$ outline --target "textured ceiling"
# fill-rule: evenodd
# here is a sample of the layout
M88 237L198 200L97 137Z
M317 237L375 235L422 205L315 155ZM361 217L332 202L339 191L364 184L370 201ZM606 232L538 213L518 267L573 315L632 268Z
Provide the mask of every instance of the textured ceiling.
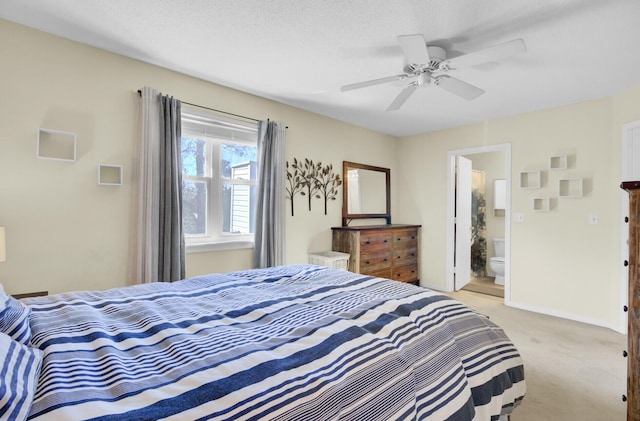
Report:
M227 0L1 0L0 17L57 35L307 110L395 136L403 136L473 123L608 96L640 84L640 56L637 45L640 40L640 0ZM472 101L466 101L434 86L422 86L398 111L384 112L386 108L403 86L403 81L346 92L339 91L342 85L403 73L404 60L397 35L422 33L429 44L445 48L449 58L519 38L525 41L528 52L494 62L457 70L452 75L485 90L485 94Z

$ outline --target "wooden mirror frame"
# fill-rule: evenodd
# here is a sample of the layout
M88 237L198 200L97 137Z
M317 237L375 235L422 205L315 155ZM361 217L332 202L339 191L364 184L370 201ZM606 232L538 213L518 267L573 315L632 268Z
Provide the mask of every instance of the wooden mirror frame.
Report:
M390 169L388 168L380 167L347 161L343 161L343 192L342 215L342 226L348 226L349 222L354 219L370 219L383 218L386 220L386 224L391 224L391 212L390 181ZM385 173L386 183L386 213L378 213L368 214L364 213L354 214L349 214L348 201L349 194L348 187L348 169L361 169Z

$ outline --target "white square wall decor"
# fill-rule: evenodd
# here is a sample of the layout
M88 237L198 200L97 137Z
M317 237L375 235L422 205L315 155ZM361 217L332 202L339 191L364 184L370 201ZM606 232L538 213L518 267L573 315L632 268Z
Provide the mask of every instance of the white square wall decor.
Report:
M583 178L568 178L564 179L560 179L558 182L558 196L562 198L582 197L583 193Z
M41 128L38 130L37 143L37 158L71 162L75 162L76 158L76 134L72 132L68 132L50 129Z
M118 186L122 185L123 177L123 167L120 165L115 165L99 164L97 170L97 185L105 185Z

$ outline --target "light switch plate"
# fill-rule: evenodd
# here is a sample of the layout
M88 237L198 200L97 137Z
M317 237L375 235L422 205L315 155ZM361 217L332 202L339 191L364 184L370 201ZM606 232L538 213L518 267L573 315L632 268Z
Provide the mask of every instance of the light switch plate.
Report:
M513 213L513 217L512 217L514 222L523 223L524 223L524 214L522 213Z

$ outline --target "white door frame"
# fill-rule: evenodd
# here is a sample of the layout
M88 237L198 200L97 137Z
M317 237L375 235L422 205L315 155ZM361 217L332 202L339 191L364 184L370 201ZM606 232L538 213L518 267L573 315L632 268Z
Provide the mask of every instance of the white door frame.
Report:
M510 282L511 266L511 149L511 143L505 143L464 149L447 151L447 179L446 232L445 287L446 291L454 291L454 253L455 249L454 226L455 198L455 163L456 155L468 155L480 153L504 151L505 155L506 202L505 217L505 304L509 304L511 300Z
M640 151L636 146L634 149L634 136L637 143L640 142L640 120L622 125L622 181L638 181L635 179L640 179L640 166L633 164L640 161ZM628 216L629 206L628 193L621 190L621 229L620 262L627 260L629 252L627 243L629 230L628 224L624 222L625 216ZM628 304L628 271L625 267L621 265L620 284L620 300L619 309ZM619 333L627 333L628 314L624 312L620 311Z

